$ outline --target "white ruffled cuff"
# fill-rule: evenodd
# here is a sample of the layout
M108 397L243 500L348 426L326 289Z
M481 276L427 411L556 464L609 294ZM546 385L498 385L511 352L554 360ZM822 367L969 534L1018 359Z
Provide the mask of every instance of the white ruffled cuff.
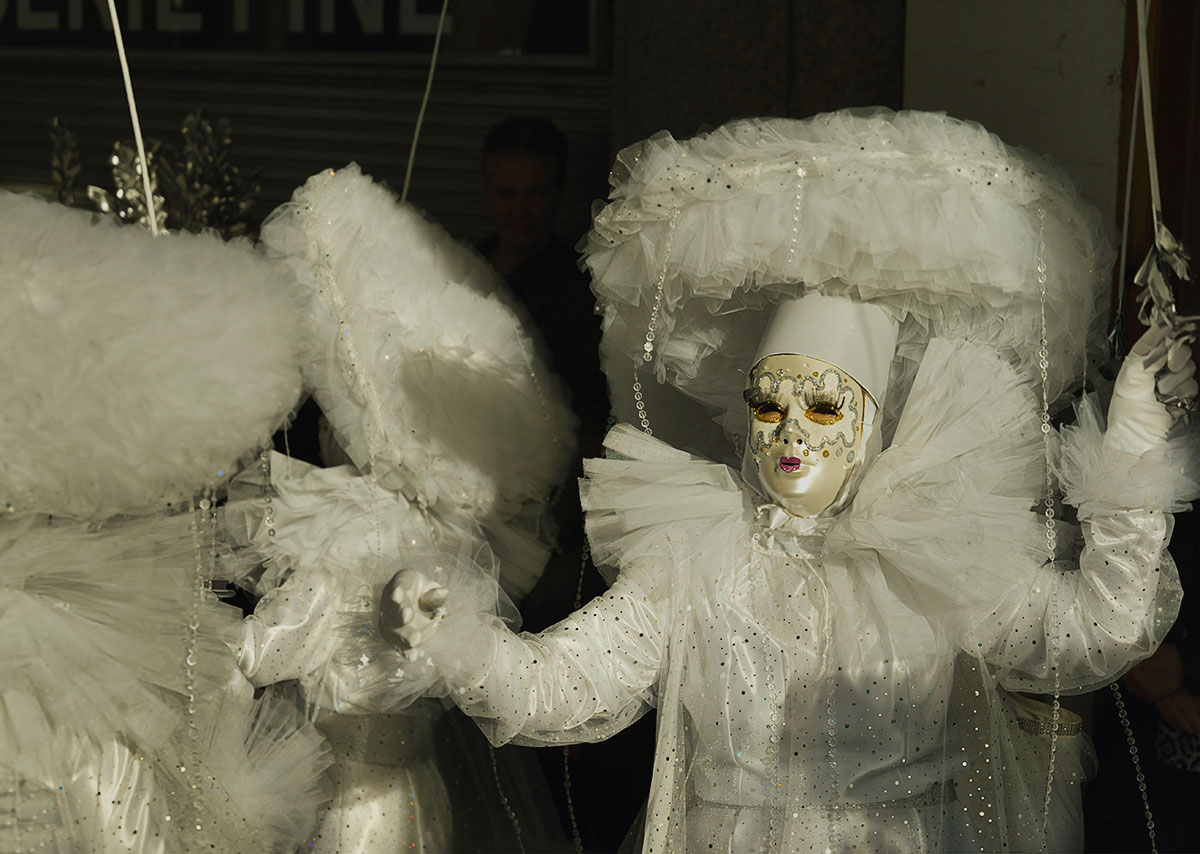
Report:
M1077 424L1063 428L1060 434L1060 445L1054 466L1064 500L1077 508L1080 519L1138 509L1171 512L1180 512L1189 509L1191 500L1200 495L1200 457L1195 429L1181 433L1138 455L1126 450L1105 431L1105 419L1094 394L1076 404Z

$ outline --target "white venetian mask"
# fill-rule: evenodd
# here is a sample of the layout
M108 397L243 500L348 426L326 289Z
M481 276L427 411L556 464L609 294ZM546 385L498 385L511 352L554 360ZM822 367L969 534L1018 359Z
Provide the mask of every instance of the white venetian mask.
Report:
M800 354L771 355L760 360L751 372L745 396L749 409L748 447L761 486L766 495L792 515L808 517L839 510L847 504L862 468L875 411L875 401L852 376L829 362Z

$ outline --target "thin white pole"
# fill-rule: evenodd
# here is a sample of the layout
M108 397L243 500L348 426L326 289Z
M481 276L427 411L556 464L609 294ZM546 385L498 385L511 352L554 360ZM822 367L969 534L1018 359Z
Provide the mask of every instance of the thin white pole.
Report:
M440 15L430 62L425 89L415 126L400 199L402 203L406 201L410 184L413 166L420 133L428 101L430 96L449 0L444 0ZM109 0L110 4L114 1Z
M153 194L150 182L149 169L134 96L129 69L114 0L108 0L111 21L122 71L132 124L141 167L142 179L150 230L153 235L157 236L159 232Z

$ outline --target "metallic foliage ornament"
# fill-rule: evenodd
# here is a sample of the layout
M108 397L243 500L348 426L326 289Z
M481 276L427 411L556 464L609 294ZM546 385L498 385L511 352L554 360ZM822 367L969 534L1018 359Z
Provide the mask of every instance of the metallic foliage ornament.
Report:
M248 232L251 210L261 189L257 182L258 172L246 178L230 161L229 155L232 144L231 124L227 118L207 119L202 111L195 111L184 117L181 132L184 142L182 149L169 151L158 165L172 226L195 232L213 227L227 239Z
M53 147L51 157L51 176L59 202L71 206L75 206L77 193L76 182L82 169L82 163L77 134L61 125L56 117L50 120L50 136Z
M158 227L197 232L211 228L227 240L251 231L251 210L259 194L258 173L246 177L229 161L232 142L231 124L227 118L209 119L198 109L186 115L181 126L182 145L179 149L151 139L147 154ZM92 185L85 192L91 204L103 214L116 216L123 223L149 226L140 165L134 145L117 140L109 160L112 167L114 191ZM54 147L51 160L51 175L59 200L66 204L88 206L78 198L75 183L83 167L76 135L62 126L56 118L51 121L51 137Z
M139 224L149 228L149 215L142 177L142 170L136 147L118 140L109 159L111 165L115 192L111 193L101 187L88 185L87 196L101 213L115 216L123 222L129 224ZM146 152L150 171L149 180L151 191L154 195L156 224L160 230L166 228L168 214L164 204L164 197L157 192L155 157L160 146L159 141L153 141Z

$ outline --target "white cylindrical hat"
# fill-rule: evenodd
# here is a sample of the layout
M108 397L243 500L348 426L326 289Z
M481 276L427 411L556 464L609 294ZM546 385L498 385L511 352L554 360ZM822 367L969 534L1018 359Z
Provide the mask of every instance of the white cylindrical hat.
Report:
M870 394L880 408L884 406L890 368L896 349L898 323L887 310L875 304L856 302L846 298L826 296L816 291L779 303L759 344L753 364L771 355L796 354L817 358L835 365L847 372Z

